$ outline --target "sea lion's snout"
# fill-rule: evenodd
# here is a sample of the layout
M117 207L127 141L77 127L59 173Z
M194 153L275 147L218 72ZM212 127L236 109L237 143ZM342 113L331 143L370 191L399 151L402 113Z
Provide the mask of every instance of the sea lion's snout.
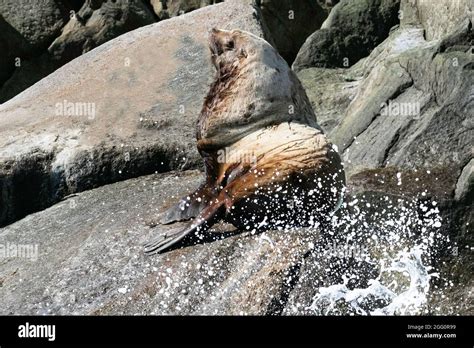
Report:
M248 42L242 38L242 32L238 30L234 30L230 31L213 28L209 33L208 39L212 62L218 72L223 72L223 71L235 68L236 63L240 64L240 62L248 57L247 48Z
M235 41L233 37L232 32L215 28L210 30L209 39L209 47L213 55L219 56L225 52L233 50L235 47Z

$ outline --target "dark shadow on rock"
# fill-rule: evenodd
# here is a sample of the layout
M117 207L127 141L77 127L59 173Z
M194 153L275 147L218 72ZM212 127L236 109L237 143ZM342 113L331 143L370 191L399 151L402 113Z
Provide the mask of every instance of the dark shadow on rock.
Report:
M398 13L400 5L400 0L389 0L385 1L375 0L343 0L334 7L324 25L325 27L312 33L301 47L293 64L293 70L298 71L311 67L346 68L355 64L362 58L368 56L373 49L388 37L391 28L399 24Z
M61 168L50 170L56 154L37 151L27 155L16 161L6 162L0 165L0 228L29 214L46 208L56 203L69 194L84 191L108 184L157 172L165 172L179 167L181 163L176 163L174 153L168 153L158 146L154 148L137 148L129 151L129 157L124 155L124 149L112 147L97 149L91 152L84 151L77 156L69 169Z
M7 80L12 76L16 68L17 58L24 59L30 58L30 53L33 47L20 33L5 20L0 13L0 52L3 52L0 56L0 87L4 85ZM4 101L0 98L0 103Z

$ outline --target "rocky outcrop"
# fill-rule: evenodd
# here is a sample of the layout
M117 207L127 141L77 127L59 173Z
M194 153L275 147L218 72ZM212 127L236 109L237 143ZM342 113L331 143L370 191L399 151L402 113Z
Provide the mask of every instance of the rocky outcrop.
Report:
M388 166L397 166L412 170L417 167L430 168L457 168L449 186L449 192L454 193L457 177L461 174L461 170L470 160L469 144L472 139L472 112L470 106L472 102L472 59L470 48L473 36L471 23L467 20L459 22L456 29L441 40L427 41L424 37L424 28L420 25L404 25L394 32L367 57L349 69L334 69L312 68L300 71L299 76L304 84L320 122L345 156L349 173Z
M29 213L48 206L69 194L130 177L178 168L185 169L201 164L195 146L194 125L214 74L207 42L208 31L213 27L228 29L238 27L263 37L263 33L255 8L239 1L217 5L128 33L82 56L58 70L29 89L0 107L0 225L13 221Z
M456 254L434 257L444 279L449 278L456 284L451 296L472 298L468 291L471 280L472 267L468 261L472 239L470 231L473 221L472 178L471 171L473 156L471 145L474 141L473 112L474 95L472 89L474 78L471 48L474 36L468 1L449 2L401 1L401 25L366 58L359 61L349 69L310 68L299 71L298 75L306 89L320 123L343 154L347 176L350 183L366 186L371 185L371 190L437 202L443 221L441 228L442 238L452 240L451 247L456 248ZM447 296L446 288L433 282L441 288L437 295ZM421 13L433 13L438 10L438 15L427 17Z
M367 56L372 50L387 37L390 30L393 26L399 23L398 14L400 0L341 0L334 8L319 30L315 31L311 36L307 38L297 55L292 67L296 71L311 67L350 67L362 58Z
M195 0L191 1L171 0L152 0L84 1L43 1L39 2L23 1L18 2L8 0L0 5L0 47L4 53L0 59L0 103L8 100L71 60L111 39L136 28L187 13L206 6L219 3L224 0ZM272 35L267 38L287 61L291 65L301 45L308 36L320 27L337 0L329 1L302 1L294 2L283 0L247 0L240 4L253 4L261 9L265 26Z
M71 196L54 206L25 218L0 230L0 246L6 255L2 260L0 271L0 314L190 314L235 315L317 314L312 301L318 289L342 282L348 274L352 274L347 285L350 289L365 288L381 270L383 253L398 253L418 239L415 235L398 231L396 244L386 228L381 228L382 217L373 213L381 210L377 203L385 200L386 195L364 193L360 207L364 213L357 213L361 225L353 226L350 219L338 226L339 232L336 236L314 229L300 229L289 231L267 231L259 234L254 231L239 231L229 225L219 223L204 239L183 243L180 248L161 255L145 256L142 251L142 244L160 231L172 228L181 228L183 224L151 228L146 226L146 221L157 212L197 186L203 175L196 170L152 175L120 182ZM399 201L390 218L407 218L409 205ZM366 310L387 306L381 299L375 304L368 299L359 305ZM357 313L352 307L330 313ZM426 305L430 313L435 313L436 303ZM398 282L401 289L406 285L406 280ZM368 202L372 202L372 211L366 207ZM393 279L381 280L384 284ZM364 230L362 223L369 224Z
M429 0L416 0L412 1L402 0L400 11L400 22L402 26L407 26L414 25L421 26L425 32L425 39L429 41L434 40L441 39L454 31L458 28L459 24L467 20L473 20L473 6L472 2L462 0L458 1L444 0L431 1Z
M349 165L349 172L357 171L361 168L376 168L387 165L413 169L419 167L451 171L453 180L449 185L449 192L453 193L460 171L469 161L472 154L469 149L473 136L472 122L473 116L470 106L473 101L471 86L474 78L469 42L472 38L472 31L466 22L464 27L458 32L440 42L429 43L424 40L420 29L409 29L397 31L373 52L371 56L357 67L362 71L357 90L338 124L331 133L333 140L345 154L346 159L351 161ZM453 167L458 169L452 173Z
M4 0L0 5L0 46L2 54L0 58L0 86L4 84L13 73L15 69L21 66L26 60L30 60L36 58L39 52L45 51L49 45L60 33L62 28L69 19L69 12L67 7L63 3L52 0L47 0L39 2L31 1ZM5 98L0 98L0 102L4 99Z
M23 42L14 42L14 45L8 46L12 50L17 50L27 55L33 54L35 50L39 50L47 48L52 41L57 37L65 23L69 20L69 11L74 9L71 1L61 1L47 0L39 2L24 0L3 0L0 6L0 12L3 19L8 25L18 33L18 37L22 38Z
M80 10L71 15L69 22L63 27L61 35L52 42L48 49L49 54L61 65L124 33L145 25L153 23L155 19L152 13L143 1L118 0L113 2L93 1L86 1Z
M73 59L110 40L131 30L165 19L195 10L221 1L216 0L182 1L119 0L115 1L95 0L71 1L8 1L3 2L0 6L0 48L4 53L0 59L0 103L5 102Z
M4 53L0 58L0 103L5 102L76 57L124 33L149 24L184 14L206 6L219 3L224 0L127 0L107 1L103 0L61 1L50 0L41 2L8 0L0 4L0 48ZM263 11L264 24L275 39L266 37L280 52L290 65L304 40L315 30L319 28L333 6L337 1L303 1L293 2L277 0L267 0L259 1L248 0L240 1L240 5L253 4Z
M28 47L28 51L23 50L10 53L8 71L14 71L0 90L0 102L6 101L71 60L111 39L131 30L155 22L155 17L143 0L92 1L86 0L80 9L76 8L73 2L36 2L27 1L22 5L18 7L15 2L9 3L0 7L0 14L4 15L7 22L15 27L18 33L18 38L35 43ZM24 18L30 18L30 13L35 13L39 18L32 18L32 25ZM12 34L4 33L5 40L10 40ZM20 46L16 44L11 46L14 51ZM20 59L19 63L14 59Z

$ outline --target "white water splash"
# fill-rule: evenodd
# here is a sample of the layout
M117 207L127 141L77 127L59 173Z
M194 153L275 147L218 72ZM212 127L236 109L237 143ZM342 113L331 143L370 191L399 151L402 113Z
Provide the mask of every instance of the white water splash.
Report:
M430 268L422 263L423 248L416 246L410 250L400 252L386 269L382 263L379 276L375 279L369 280L369 286L366 288L358 288L350 290L347 286L347 278L344 277L344 283L319 288L319 293L314 299L312 304L309 309L314 310L318 310L325 307L323 314L330 314L339 301L343 300L353 308L357 314L368 315L415 315L420 313L427 301L427 296L430 286L430 279L438 274L429 272ZM381 277L386 273L391 273L398 272L409 278L409 285L407 290L397 293L388 286L381 283ZM360 305L370 298L371 301L382 301L390 303L382 308L377 308L373 310L366 310Z
M339 248L364 247L369 253L353 253L352 256L331 254L344 265L348 264L331 277L339 275L341 282L327 286L321 286L307 309L315 314L326 315L350 314L369 315L418 315L426 312L431 279L439 275L434 272L429 264L442 240L448 241L440 235L441 219L435 202L408 201L384 196L378 201L367 201L361 196L347 204L352 210L335 218L333 224L337 226L342 238L335 245ZM364 262L377 272L370 280L369 275L360 274L355 278L363 281L354 286L354 268L350 266L350 258L359 262ZM323 253L326 249L320 249Z

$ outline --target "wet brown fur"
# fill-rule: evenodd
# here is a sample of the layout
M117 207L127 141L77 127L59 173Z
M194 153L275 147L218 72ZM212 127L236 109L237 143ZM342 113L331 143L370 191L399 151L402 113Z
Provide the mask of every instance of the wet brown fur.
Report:
M227 118L228 108L238 101L235 96L242 96L242 85L237 81L247 78L248 70L244 65L249 52L231 40L236 36L247 34L214 30L210 36L209 44L212 55L211 59L217 71L216 76L205 99L196 127L197 147L205 163L206 181L188 198L183 198L178 205L165 213L162 224L197 217L189 227L181 232L185 235L198 229L205 230L217 220L225 218L237 226L244 227L247 216L252 214L252 208L256 212L269 201L262 195L261 190L274 191L279 185L289 189L289 196L295 192L306 192L315 188L316 182L313 178L319 175L322 179L323 189L315 202L311 203L317 207L331 201L326 210L321 210L321 214L329 213L338 198L322 192L336 186L339 193L345 182L343 168L339 157L318 126L306 95L294 73L289 70L287 80L290 84L291 101L297 109L299 120L292 126L292 116L287 117L287 122L282 123L277 116L274 121L267 114L261 115L266 123L263 127L258 123L249 131L244 130L233 137L229 145L232 151L255 151L258 155L256 164L243 162L219 163L217 153L221 148L214 133L210 140L204 135L210 126L221 138L227 136L228 127L219 133L221 122L230 128L247 115L238 113L239 118ZM163 242L152 244L151 250L162 250ZM284 73L275 68L277 74ZM260 203L253 204L254 199ZM282 204L286 198L281 198ZM252 105L246 105L247 109Z

